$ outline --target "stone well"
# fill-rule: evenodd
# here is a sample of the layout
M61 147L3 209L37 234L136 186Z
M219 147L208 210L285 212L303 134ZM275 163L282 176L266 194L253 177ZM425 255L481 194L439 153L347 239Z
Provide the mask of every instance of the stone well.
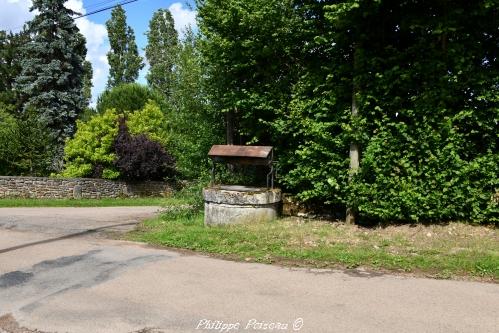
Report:
M205 202L205 225L233 224L259 222L268 222L277 218L280 212L282 197L280 189L261 188L230 185L219 185L203 189L203 195Z

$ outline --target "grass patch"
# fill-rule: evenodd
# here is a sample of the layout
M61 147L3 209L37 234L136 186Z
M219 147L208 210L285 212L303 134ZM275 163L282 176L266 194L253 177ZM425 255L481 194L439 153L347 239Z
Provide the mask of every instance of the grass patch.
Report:
M78 200L72 199L0 199L0 208L15 207L107 207L130 206L166 206L182 204L185 202L181 198L173 197L166 198L118 198L114 199L110 198L96 199L82 199Z
M362 266L369 269L396 272L405 272L421 276L429 276L439 278L469 278L499 282L499 233L495 228L456 223L441 225L392 226L369 229L324 221L295 218L285 218L269 223L245 225L205 227L203 223L203 216L199 209L187 208L176 208L155 219L144 222L138 230L126 235L128 239L167 247L180 248L218 255L232 259L268 263L278 263L287 265L326 268L353 268Z

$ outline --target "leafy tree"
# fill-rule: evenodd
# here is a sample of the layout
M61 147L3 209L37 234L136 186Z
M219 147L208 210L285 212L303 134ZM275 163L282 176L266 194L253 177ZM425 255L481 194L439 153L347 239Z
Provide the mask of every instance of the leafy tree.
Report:
M197 178L206 173L210 166L207 159L207 154L212 144L223 143L223 124L218 113L213 111L212 107L208 102L208 95L204 78L204 69L198 45L198 39L189 28L180 46L173 76L171 96L171 107L167 113L170 142L168 146L175 158L178 171L186 178Z
M167 177L171 177L174 175L175 165L174 159L170 156L158 142L152 140L144 134L132 135L128 131L124 117L120 121L118 136L114 142L114 149L117 156L115 165L120 172L122 178L128 180L161 180Z
M148 39L148 43L145 49L145 54L150 66L147 76L148 85L164 94L164 95L169 96L171 90L173 70L178 50L178 34L174 26L174 20L170 11L165 9L160 9L154 13L149 25L149 29L146 33Z
M109 75L107 87L114 87L124 83L133 83L138 77L140 72L144 65L138 51L133 30L130 26L127 26L125 12L121 6L118 6L112 10L111 17L106 23L111 50L107 54L108 61L110 66Z
M197 2L200 31L203 35L200 44L206 72L209 82L209 93L215 108L224 115L227 131L227 142L243 144L248 143L270 144L272 138L268 123L289 99L291 86L296 78L298 65L295 59L300 54L303 43L300 39L302 28L301 19L293 9L293 0L255 0L251 1L229 0L203 0Z
M86 101L83 91L84 63L86 53L85 40L73 21L72 17L75 13L64 6L65 0L34 0L31 10L39 12L28 24L28 30L31 40L22 47L21 73L16 77L16 88L23 103L24 113L29 109L34 110L40 121L46 122L58 144L62 145L65 139L73 134L75 130L75 122L78 116L84 109Z
M91 62L85 59L84 66L83 88L83 92L85 99L86 103L86 107L88 107L91 101L92 96L92 92L93 82L92 84L93 71Z
M117 86L103 92L98 98L96 108L97 113L102 113L109 109L115 108L119 114L123 114L143 109L149 100L154 100L158 105L164 103L163 98L148 87L137 83L130 83Z

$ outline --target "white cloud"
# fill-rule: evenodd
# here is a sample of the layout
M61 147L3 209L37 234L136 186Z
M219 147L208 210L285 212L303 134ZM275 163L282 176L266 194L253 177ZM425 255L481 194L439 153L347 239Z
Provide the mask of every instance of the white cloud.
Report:
M145 56L145 50L141 49L139 49L139 54L142 58L143 64L144 62L144 67L139 71L139 75L137 81L138 83L143 84L147 84L147 81L146 76L149 70L149 64Z
M186 28L190 26L194 29L196 26L196 21L197 11L193 10L189 8L184 8L181 2L174 3L168 8L172 14L175 22L175 28L181 37L182 36Z
M93 75L92 82L94 86L92 90L93 100L94 104L98 94L104 90L106 85L109 68L106 55L109 48L106 27L102 24L98 24L89 20L86 16L85 17L75 20L76 24L86 39L87 53L86 59L92 63L93 71ZM25 22L30 21L36 14L28 11L31 6L31 0L0 0L0 30L11 30L16 32L20 30ZM65 4L66 7L81 14L85 13L82 0L68 0Z
M97 97L101 92L105 90L109 70L109 66L106 55L109 49L107 34L107 30L105 25L96 23L91 21L85 16L74 21L86 39L87 53L86 59L92 63L93 73L92 84L93 82L92 97L92 104L95 105ZM85 14L86 10L84 9L82 0L67 0L65 6L80 14Z
M24 23L33 18L34 13L30 12L29 10L31 6L31 0L0 0L0 30L4 30L16 32L20 31L22 28Z

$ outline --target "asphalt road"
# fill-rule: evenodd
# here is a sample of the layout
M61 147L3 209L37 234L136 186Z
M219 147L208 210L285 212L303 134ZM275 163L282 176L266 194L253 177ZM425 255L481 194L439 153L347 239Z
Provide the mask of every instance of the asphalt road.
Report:
M33 332L43 333L142 332L401 332L499 332L499 285L458 281L444 281L372 274L360 270L342 271L294 269L250 263L239 263L157 249L134 243L111 240L106 237L108 231L121 231L131 228L138 220L151 216L157 211L157 207L136 207L132 208L70 208L0 209L0 332L18 333Z

